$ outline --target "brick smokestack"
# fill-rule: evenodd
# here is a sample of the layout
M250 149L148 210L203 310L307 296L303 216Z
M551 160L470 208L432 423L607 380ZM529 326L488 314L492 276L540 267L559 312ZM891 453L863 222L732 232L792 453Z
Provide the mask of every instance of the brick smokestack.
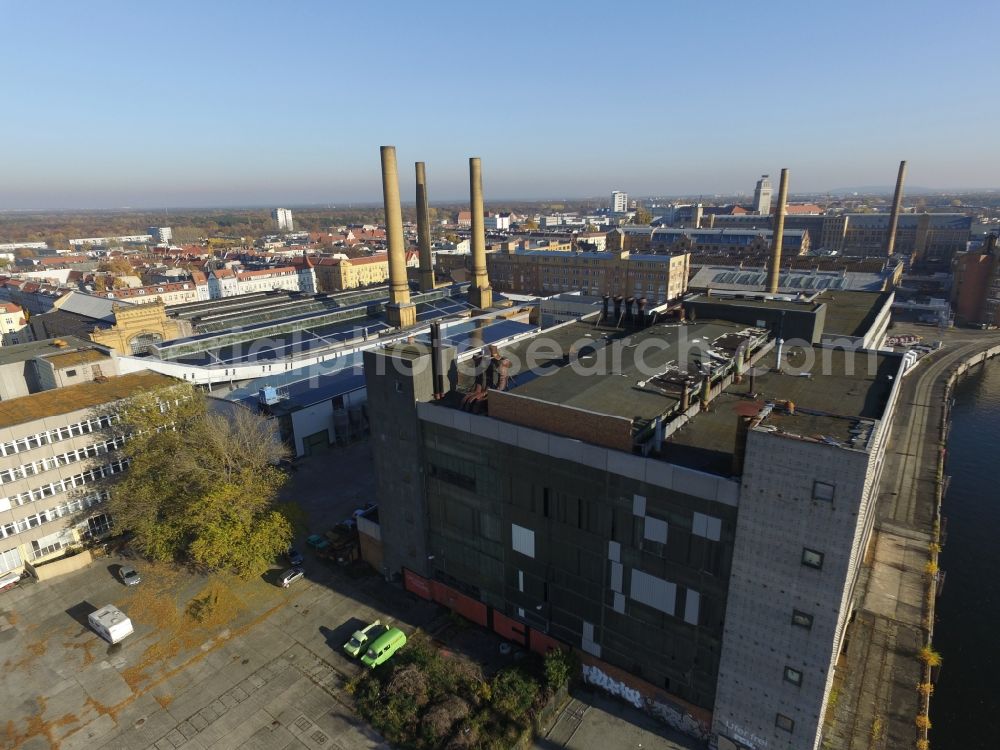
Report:
M382 177L388 253L390 293L389 303L387 307L387 319L390 324L397 327L408 327L416 324L416 308L411 302L406 272L406 262L395 146L381 146Z
M484 309L492 306L492 292L487 275L485 241L484 210L482 186L481 161L478 157L469 158L471 217L473 278L469 291L469 301L478 308Z
M771 260L768 278L767 293L777 293L778 289L786 207L789 169L783 168L780 175L779 191L775 213L774 225L772 235Z
M900 162L889 221L889 224L884 251L885 257L889 257L893 256L897 229L898 219L901 208L903 193L903 188L906 172L907 162L904 160Z
M417 228L419 252L419 272L420 290L426 292L434 289L434 278L428 210L428 201L426 183L425 166L424 162L415 162L416 180Z

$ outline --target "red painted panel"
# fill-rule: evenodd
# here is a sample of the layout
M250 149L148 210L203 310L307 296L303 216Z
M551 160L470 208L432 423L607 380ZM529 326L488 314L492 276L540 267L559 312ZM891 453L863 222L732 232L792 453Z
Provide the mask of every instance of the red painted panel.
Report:
M495 631L504 638L522 645L526 645L526 633L527 629L524 624L507 617L495 609L493 612L493 626Z
M409 570L404 568L404 588L412 592L425 599L429 600L433 599L429 580Z
M529 648L539 654L544 655L550 651L558 649L564 646L559 641L539 631L529 628Z
M430 581L430 587L433 600L445 606L473 622L483 626L487 625L487 609L486 605L438 581Z

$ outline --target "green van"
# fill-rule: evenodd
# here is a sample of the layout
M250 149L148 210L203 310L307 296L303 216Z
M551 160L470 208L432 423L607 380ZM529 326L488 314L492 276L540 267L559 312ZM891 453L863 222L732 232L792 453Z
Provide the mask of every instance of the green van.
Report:
M385 662L406 643L406 636L399 628L390 628L373 642L361 659L362 663L372 668Z

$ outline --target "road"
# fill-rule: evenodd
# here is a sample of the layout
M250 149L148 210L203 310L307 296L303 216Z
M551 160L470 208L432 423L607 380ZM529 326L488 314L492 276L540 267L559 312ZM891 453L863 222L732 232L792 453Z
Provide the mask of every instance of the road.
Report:
M914 720L919 710L919 697L915 687L921 680L921 666L915 655L926 639L924 596L926 588L924 566L928 560L936 502L936 479L946 375L956 364L1000 341L996 334L964 330L939 331L918 326L897 325L892 333L915 333L927 340L942 339L943 347L920 362L904 381L887 450L877 505L878 516L873 542L856 591L857 614L848 629L846 651L840 659L827 715L823 746L825 750L873 750L912 746L916 738Z

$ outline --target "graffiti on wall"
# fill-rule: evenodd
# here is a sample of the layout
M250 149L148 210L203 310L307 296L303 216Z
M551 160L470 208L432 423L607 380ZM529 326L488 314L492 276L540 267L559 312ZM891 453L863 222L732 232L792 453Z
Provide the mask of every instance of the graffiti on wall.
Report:
M637 690L620 681L614 679L595 666L584 665L582 669L585 682L598 687L608 693L617 697L646 712L675 729L703 741L707 741L710 735L709 728L703 723L684 711L680 706L646 698Z

